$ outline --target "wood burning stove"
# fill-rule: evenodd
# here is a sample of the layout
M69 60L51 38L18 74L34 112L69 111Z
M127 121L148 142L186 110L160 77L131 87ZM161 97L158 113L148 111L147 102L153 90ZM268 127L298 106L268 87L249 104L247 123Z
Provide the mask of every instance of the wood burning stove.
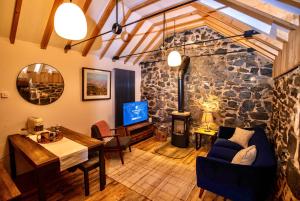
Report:
M189 141L189 128L190 116L191 118L190 112L185 112L184 109L184 75L186 72L190 62L190 58L186 56L183 56L183 61L178 71L178 111L176 111L172 112L172 126L171 143L172 145L183 148L188 147Z
M173 113L172 111L172 129L171 140L171 144L177 147L179 147L183 148L188 147L189 143L189 130L190 112L185 112L181 113L181 112L174 111Z

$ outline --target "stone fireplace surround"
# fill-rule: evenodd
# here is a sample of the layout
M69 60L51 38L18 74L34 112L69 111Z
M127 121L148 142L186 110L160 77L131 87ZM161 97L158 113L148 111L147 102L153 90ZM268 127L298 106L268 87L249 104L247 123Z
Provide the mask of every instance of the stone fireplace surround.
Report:
M299 105L300 80L299 69L286 75L274 80L272 78L272 62L255 52L249 53L244 52L238 53L205 57L192 57L190 66L185 78L185 110L191 112L192 122L191 129L200 125L201 116L205 108L205 103L212 98L218 100L218 110L212 112L216 122L218 125L248 127L258 125L266 126L268 135L271 141L275 141L275 148L279 163L278 180L276 200L295 200L300 199L300 190L299 185L300 171L299 167L300 145L300 134L295 133L295 116L297 101ZM154 122L163 127L167 127L171 134L171 112L177 110L177 69L168 67L166 61L159 61L162 57L162 53L158 52L147 57L145 62L141 63L142 77L141 89L142 99L149 100L149 112ZM186 50L186 55L191 56L198 54L218 52L227 52L246 48L229 40L225 40L212 43L205 43L204 46L189 46ZM192 42L222 37L219 33L206 26L176 34L175 39L175 44L178 45L184 42ZM174 36L166 37L166 43L168 47L173 46ZM297 149L299 153L296 154Z

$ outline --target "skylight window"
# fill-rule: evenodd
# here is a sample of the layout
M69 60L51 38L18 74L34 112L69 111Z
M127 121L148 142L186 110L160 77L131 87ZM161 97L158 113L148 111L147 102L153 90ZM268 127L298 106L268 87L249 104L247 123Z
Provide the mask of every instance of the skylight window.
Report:
M269 3L279 8L286 10L286 11L294 13L299 15L300 13L300 8L297 8L281 2L276 0L265 0L266 3Z
M201 1L201 3L210 7L214 9L218 9L222 7L224 7L224 5L213 0L199 0L200 3Z
M253 27L259 31L261 31L265 33L269 34L271 29L271 25L268 24L261 21L257 19L247 15L234 9L228 7L228 8L221 9L220 11L230 16L235 18L236 19Z
M35 64L34 72L37 73L39 73L41 68L42 64Z

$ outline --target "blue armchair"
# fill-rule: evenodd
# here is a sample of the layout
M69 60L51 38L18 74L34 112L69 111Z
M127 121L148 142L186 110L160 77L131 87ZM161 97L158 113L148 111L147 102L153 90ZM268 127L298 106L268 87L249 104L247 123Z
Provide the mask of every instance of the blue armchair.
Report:
M199 156L196 160L197 186L201 188L203 194L203 189L208 190L217 194L236 201L256 201L265 200L268 196L273 186L276 176L276 161L274 152L270 145L263 129L259 128L254 128L254 134L250 140L248 145L256 145L257 151L257 155L253 164L249 166L244 165L232 164L231 161L237 152L243 148L241 146L228 140L233 134L236 128L220 127L218 134L218 138L214 144L206 157Z

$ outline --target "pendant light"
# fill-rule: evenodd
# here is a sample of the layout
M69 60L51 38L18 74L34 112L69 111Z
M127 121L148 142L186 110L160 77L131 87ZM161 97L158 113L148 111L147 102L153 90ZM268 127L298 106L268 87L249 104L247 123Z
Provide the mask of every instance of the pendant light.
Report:
M179 52L175 50L174 50L169 53L167 61L169 66L171 67L175 67L180 66L182 61L181 56ZM174 29L173 44L174 49L175 47L175 19L174 21Z
M126 28L127 27L124 27L124 31L122 31L121 36L121 40L122 38L123 42L129 42L129 40L131 36L128 32ZM125 22L125 9L124 0L121 0L122 6L123 18L124 24Z
M54 28L56 33L61 37L70 40L79 40L83 39L86 35L87 33L87 22L84 14L80 7L70 1L70 2L66 3L62 3L57 9L55 13L54 20Z

